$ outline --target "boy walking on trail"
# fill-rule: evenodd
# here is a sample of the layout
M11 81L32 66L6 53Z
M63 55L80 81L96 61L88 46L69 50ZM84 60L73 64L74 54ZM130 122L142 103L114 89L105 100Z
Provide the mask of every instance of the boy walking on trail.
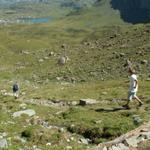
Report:
M16 81L13 85L13 89L12 87L14 97L17 99L19 96L19 86L17 82Z
M143 105L143 102L139 99L137 95L136 96L138 89L138 84L137 75L135 74L135 70L134 70L131 68L130 67L128 71L130 75L130 86L128 94L128 100L126 105L124 105L124 107L129 108L129 104L131 100L132 102L132 99L136 99L139 103L139 106Z

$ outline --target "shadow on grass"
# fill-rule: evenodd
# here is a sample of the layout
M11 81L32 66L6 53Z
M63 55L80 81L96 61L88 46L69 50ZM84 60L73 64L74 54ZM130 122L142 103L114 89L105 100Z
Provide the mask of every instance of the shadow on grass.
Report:
M99 108L94 111L99 112L113 112L123 110L129 110L127 108L123 107L116 107L114 108Z

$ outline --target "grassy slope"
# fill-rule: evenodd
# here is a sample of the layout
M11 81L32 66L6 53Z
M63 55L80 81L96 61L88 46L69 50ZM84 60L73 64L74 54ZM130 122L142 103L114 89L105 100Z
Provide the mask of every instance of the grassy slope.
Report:
M54 80L58 77L73 77L77 79L77 81L84 80L95 80L104 78L109 79L107 78L122 77L126 77L126 69L124 66L127 59L131 59L140 74L144 77L148 78L149 74L149 64L141 64L141 60L147 60L149 63L149 54L148 50L149 46L149 25L145 26L144 25L130 26L118 26L114 32L114 27L106 27L102 30L98 29L93 32L89 29L79 30L68 29L67 31L60 28L55 28L48 25L43 25L19 26L1 27L0 31L1 37L1 65L4 72L9 72L12 76L12 73L16 73L21 76L30 79L32 74L38 75L41 80L46 80L48 77L50 80ZM57 63L59 57L64 54L64 50L60 47L63 43L67 44L66 52L70 60L65 66L61 67ZM51 51L55 52L55 56L49 56L49 59L41 63L37 61L47 56L48 56ZM22 51L29 51L29 55L22 54ZM86 45L84 41L88 41L91 45ZM124 53L124 56L120 57L120 53ZM116 37L111 38L109 37L116 35ZM19 68L19 65L25 68ZM111 62L105 60L110 60L111 58ZM7 61L5 59L7 55Z
M134 124L132 116L139 115L146 122L149 118L149 90L150 86L149 81L146 81L149 75L149 64L140 64L141 60L146 60L150 61L149 44L149 25L123 25L111 26L116 19L119 24L122 22L117 14L118 18L112 17L110 12L103 18L103 11L99 11L99 6L90 10L85 10L79 14L63 18L63 20L49 24L25 25L15 25L1 26L0 31L0 50L1 54L0 61L0 67L1 71L0 78L1 83L0 88L5 89L9 92L11 91L12 80L19 80L21 87L21 91L27 93L21 96L19 100L24 100L32 98L49 99L74 100L78 100L81 98L93 98L100 101L104 99L104 104L82 107L71 108L64 113L56 116L56 112L61 111L63 108L39 107L33 104L26 107L35 109L39 117L45 119L52 125L59 125L64 127L70 131L78 134L72 134L76 138L82 135L93 140L95 144L107 140L109 140L136 127L138 124ZM64 138L66 135L58 131L44 130L40 125L31 125L29 128L27 122L29 118L26 116L13 120L10 114L20 109L18 105L22 102L15 101L10 97L0 96L1 100L0 104L1 110L1 122L6 120L16 122L11 126L5 126L1 123L0 128L1 132L7 132L8 136L12 136L12 145L10 149L18 149L21 147L37 145L43 150L48 149L45 145L47 141L52 143L51 150L65 149L67 145L71 145L76 150L88 148L84 145L80 144L75 140L69 143ZM111 112L98 112L94 110L102 107L105 108L118 107L118 104L113 102L112 99L119 99L126 98L126 92L129 86L123 82L127 79L126 68L123 67L127 58L132 59L136 67L140 65L138 69L140 76L140 89L139 94L143 99L146 104L146 110L140 110L135 108L136 103L134 101L132 104L133 109L125 111ZM66 51L70 61L64 66L57 65L57 60L65 51L60 47L64 43L68 44ZM21 136L21 132L28 130L31 134L29 140L25 145L14 138L16 135ZM56 56L50 56L49 59L41 63L38 60L47 56L52 50ZM77 81L75 84L63 82L64 81L70 82L70 77L74 77ZM39 143L39 130L44 133ZM62 81L56 82L56 77L64 77ZM30 52L28 54L22 54L22 50ZM125 53L125 56L119 57L120 53ZM87 25L89 20L93 20L91 24ZM104 4L102 8L110 7ZM120 106L125 102L121 101ZM97 19L97 15L102 17ZM7 107L9 112L5 111ZM137 53L141 51L143 54ZM24 125L26 127L19 128ZM107 20L107 26L105 24Z

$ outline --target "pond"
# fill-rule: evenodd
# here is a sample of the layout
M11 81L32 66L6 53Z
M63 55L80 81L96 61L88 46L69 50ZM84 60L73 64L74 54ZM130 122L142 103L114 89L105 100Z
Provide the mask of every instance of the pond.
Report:
M26 17L22 18L18 18L17 21L19 23L25 23L30 24L43 23L47 23L53 20L53 18L51 17L47 17L35 18L29 17Z

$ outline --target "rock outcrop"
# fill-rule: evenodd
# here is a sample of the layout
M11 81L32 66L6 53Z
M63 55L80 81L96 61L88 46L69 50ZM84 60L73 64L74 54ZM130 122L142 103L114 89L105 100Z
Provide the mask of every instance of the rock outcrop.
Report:
M109 142L99 144L98 146L91 149L92 150L138 150L138 145L143 143L149 140L150 140L150 122L146 123L142 125L138 128L127 133L117 138L116 139Z

